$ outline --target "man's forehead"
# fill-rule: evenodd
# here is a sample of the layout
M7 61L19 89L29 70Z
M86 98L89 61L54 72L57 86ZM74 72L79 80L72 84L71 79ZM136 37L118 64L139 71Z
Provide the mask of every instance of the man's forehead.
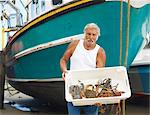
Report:
M98 32L97 28L91 27L93 28L88 28L87 27L86 32L96 32L97 33Z

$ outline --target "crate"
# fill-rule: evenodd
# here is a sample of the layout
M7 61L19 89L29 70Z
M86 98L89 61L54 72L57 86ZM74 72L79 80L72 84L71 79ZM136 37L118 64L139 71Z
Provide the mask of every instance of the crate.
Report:
M121 66L116 66L118 67L112 67L98 68L87 70L81 70L69 71L67 75L66 74L65 87L65 95L66 101L71 102L72 102L74 106L92 105L94 105L96 103L107 104L118 103L121 101L119 100L124 100L130 97L131 96L131 92L128 77L127 72L125 67ZM106 78L111 78L112 80L112 86L116 85L117 83L119 84L117 88L118 91L123 91L122 95L120 96L106 97L92 98L74 99L72 97L70 93L69 92L69 86L73 85L77 85L79 80L86 85L89 84L96 84L98 80L102 80Z

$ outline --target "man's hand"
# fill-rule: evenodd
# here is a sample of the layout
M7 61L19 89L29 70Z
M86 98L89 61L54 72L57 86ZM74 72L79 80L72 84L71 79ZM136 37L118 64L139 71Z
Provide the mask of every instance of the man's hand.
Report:
M63 72L62 75L62 79L65 81L66 74L69 72L67 70Z

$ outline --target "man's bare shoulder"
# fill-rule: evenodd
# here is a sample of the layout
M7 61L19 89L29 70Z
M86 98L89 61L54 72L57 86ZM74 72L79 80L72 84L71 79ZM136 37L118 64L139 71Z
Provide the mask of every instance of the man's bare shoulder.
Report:
M104 66L106 61L106 56L105 51L101 46L98 51L97 58L97 59L101 59L103 63L103 67Z
M68 48L75 48L79 42L81 40L76 40L72 41L69 45Z
M68 59L70 58L74 51L76 47L79 42L79 40L74 40L76 41L71 42L68 47L65 53L64 54L63 59L69 60Z
M104 49L101 47L100 47L98 51L98 53L105 53Z

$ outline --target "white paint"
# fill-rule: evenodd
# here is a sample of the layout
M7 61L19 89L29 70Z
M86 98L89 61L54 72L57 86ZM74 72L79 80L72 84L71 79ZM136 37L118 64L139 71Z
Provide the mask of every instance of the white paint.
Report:
M130 0L131 7L132 6L136 8L139 8L147 4L150 4L150 0ZM108 1L121 1L119 0L105 0ZM128 0L123 0L124 2L128 2Z

